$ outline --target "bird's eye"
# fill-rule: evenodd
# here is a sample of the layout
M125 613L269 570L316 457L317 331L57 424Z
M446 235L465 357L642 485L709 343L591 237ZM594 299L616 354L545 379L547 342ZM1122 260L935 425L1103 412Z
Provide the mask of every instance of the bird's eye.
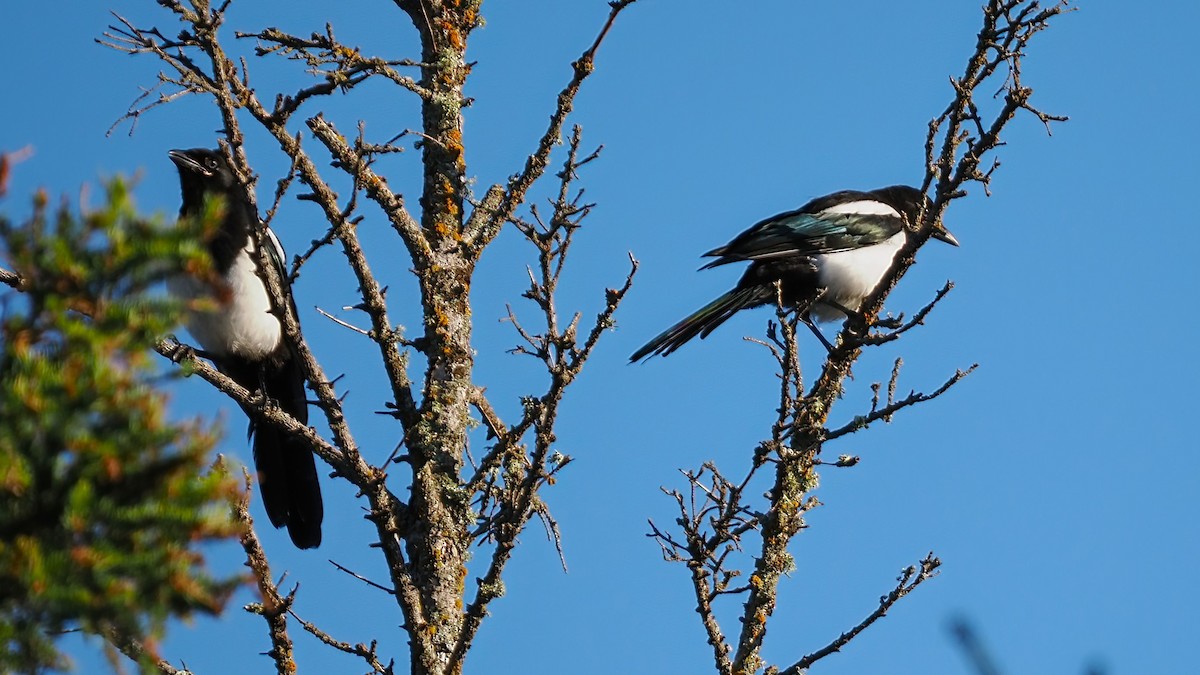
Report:
M218 165L215 158L207 158L206 163L207 167L211 169L216 169Z

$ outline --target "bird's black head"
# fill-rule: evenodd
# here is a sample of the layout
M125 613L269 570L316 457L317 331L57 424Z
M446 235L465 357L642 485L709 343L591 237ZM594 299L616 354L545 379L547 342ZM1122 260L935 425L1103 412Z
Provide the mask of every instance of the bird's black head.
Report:
M218 150L197 148L184 150L171 150L168 154L179 170L183 201L182 213L196 213L202 208L206 194L220 194L230 198L237 183L236 177L223 156Z
M898 210L911 225L915 224L923 208L928 209L932 208L933 204L926 194L915 188L903 185L895 185L871 191L876 198ZM943 223L939 221L933 227L932 237L957 247L960 243L945 227Z

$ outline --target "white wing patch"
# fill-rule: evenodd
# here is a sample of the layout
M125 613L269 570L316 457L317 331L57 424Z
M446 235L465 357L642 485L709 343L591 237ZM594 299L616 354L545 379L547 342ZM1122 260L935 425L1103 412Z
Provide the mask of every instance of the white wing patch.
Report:
M884 215L889 216L902 217L898 211L885 203L874 200L859 200L836 205L823 210L817 215L828 214L851 214Z
M281 276L286 276L287 271L286 266L287 257L283 247L280 241L272 229L266 228L265 232L268 240L273 249L272 258L277 262Z

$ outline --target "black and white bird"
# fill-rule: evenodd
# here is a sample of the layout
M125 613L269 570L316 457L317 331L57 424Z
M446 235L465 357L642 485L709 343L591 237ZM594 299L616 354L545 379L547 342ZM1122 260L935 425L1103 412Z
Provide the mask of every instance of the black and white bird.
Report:
M801 307L801 318L827 347L831 347L811 321L834 321L858 310L862 302L881 281L906 239L906 224L912 225L930 201L920 190L906 186L892 186L869 191L842 191L814 199L798 209L767 218L744 231L727 244L703 254L716 259L700 269L745 261L751 263L735 287L651 340L629 357L631 362L655 355L668 355L699 334L701 340L738 311L776 303L775 281L780 282L783 303ZM931 236L957 247L958 241L938 222Z
M205 242L220 280L218 284L182 274L168 282L169 292L184 301L206 300L190 309L185 326L220 371L250 391L260 391L305 425L308 419L304 375L284 338L280 320L272 312L268 291L258 272L255 229L259 224L258 217L239 195L237 179L220 151L205 149L171 150L168 155L178 169L182 192L181 217L201 217L208 199L223 199L223 218L217 231ZM251 409L244 407L251 420L254 459L264 504L271 523L277 528L285 526L298 549L316 548L320 543L323 505L314 456L308 444L273 426L255 423ZM283 249L273 232L268 227L269 259L278 268L280 278L286 280Z

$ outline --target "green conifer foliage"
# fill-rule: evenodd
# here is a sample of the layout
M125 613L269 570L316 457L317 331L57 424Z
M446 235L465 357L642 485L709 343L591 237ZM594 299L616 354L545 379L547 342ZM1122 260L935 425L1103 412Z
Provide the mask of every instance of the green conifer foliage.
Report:
M65 629L140 641L154 659L154 642L168 618L218 612L241 579L210 572L199 547L202 542L237 536L229 505L238 498L238 486L221 464L211 466L217 436L212 423L197 419L181 423L168 419L165 396L157 387L166 378L149 349L175 326L178 311L158 289L163 279L183 269L202 270L208 263L197 239L203 224L166 225L137 217L126 185L117 180L108 184L103 208L78 215L65 206L52 211L40 194L27 221L17 225L0 215L0 243L8 269L19 275L18 288L0 296L0 671L33 671L70 666L55 647L55 636Z

